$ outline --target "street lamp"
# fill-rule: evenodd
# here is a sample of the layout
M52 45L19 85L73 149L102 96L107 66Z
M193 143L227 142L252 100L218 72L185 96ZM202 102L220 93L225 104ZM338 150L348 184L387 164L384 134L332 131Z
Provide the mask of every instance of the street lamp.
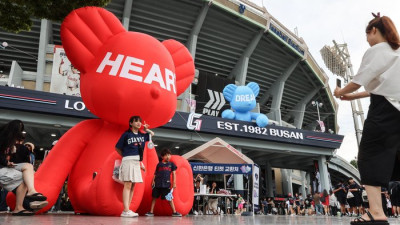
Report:
M7 42L2 42L0 45L0 49L4 49L2 50L6 49L6 47L10 48L25 54L28 55L37 61L38 61L38 58L36 56L24 51L12 46L13 45L9 45Z
M1 49L5 49L8 45L8 43L6 42L2 42L4 43L1 43L0 47Z
M318 121L321 121L320 117L319 108L323 106L323 103L321 103L317 101L312 101L312 105L317 107L318 119Z

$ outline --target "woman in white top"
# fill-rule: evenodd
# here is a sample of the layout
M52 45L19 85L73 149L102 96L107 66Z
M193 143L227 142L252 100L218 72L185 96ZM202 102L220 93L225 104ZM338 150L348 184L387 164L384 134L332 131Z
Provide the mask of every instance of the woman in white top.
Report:
M372 224L389 224L382 208L381 187L387 187L390 180L399 177L400 167L400 160L398 152L400 148L400 51L399 35L391 19L385 16L380 17L379 13L370 21L366 29L367 40L371 47L368 49L363 57L359 71L351 82L342 89L337 87L334 92L334 95L342 100L352 100L365 97L370 97L370 105L367 118L364 124L364 128L358 155L358 165L361 177L361 183L365 185L370 205L370 210L359 219L354 220L351 224L361 224L366 221L374 220ZM352 92L358 90L362 85L366 91L353 94Z

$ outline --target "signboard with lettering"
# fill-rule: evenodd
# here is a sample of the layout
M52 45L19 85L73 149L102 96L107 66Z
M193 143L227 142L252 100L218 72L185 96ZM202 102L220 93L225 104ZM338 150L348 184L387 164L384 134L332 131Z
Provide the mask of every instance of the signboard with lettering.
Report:
M308 146L312 146L330 149L336 149L340 147L344 137L340 135L284 127L272 125L263 128L258 126L253 122L249 122L227 119L195 113L175 112L174 116L168 123L161 127L162 128L181 130L191 132L208 133L220 136L230 136L261 140L303 145ZM85 118L97 118L88 111L81 98L72 96L50 93L10 87L0 86L0 108L14 110L26 111L47 114Z
M46 114L51 114L63 116L68 116L84 118L98 118L90 113L87 109L84 103L80 97L37 91L8 87L0 86L0 108L33 112L41 113Z
M273 32L275 34L290 46L298 52L303 56L304 56L305 52L302 48L297 42L296 40L295 40L289 35L284 31L277 26L272 23L270 23L270 25L269 30Z
M182 130L192 130L198 132L210 133L220 135L232 136L270 141L274 141L295 144L306 145L332 149L339 148L342 142L344 137L341 135L332 134L292 128L270 125L264 128L260 127L259 128L255 122L249 122L225 119L217 117L208 116L196 113L192 113L176 112L171 121L162 127L166 128L170 128Z
M216 117L220 116L223 111L230 108L229 103L228 105L222 93L225 86L229 84L234 83L232 80L227 79L217 76L213 73L211 73L200 71L199 76L199 81L197 86L196 97L196 112L202 114Z
M259 185L260 169L258 165L256 164L254 164L253 171L253 184L252 199L253 207L255 210L253 211L258 211L259 207Z
M252 172L252 165L250 164L226 164L206 163L190 163L190 164L192 168L193 174L251 174Z

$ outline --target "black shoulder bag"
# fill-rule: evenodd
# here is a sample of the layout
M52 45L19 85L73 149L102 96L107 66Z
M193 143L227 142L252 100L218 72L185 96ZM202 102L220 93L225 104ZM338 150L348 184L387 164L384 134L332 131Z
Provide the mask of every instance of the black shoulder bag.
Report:
M143 154L144 150L141 144L139 142L138 144L138 148L140 160L141 162L143 159Z
M140 143L142 142L137 142L138 146L138 150L140 159L141 162L143 159L143 155L144 149L142 145ZM140 137L139 132L136 138L137 140L141 140L137 137Z

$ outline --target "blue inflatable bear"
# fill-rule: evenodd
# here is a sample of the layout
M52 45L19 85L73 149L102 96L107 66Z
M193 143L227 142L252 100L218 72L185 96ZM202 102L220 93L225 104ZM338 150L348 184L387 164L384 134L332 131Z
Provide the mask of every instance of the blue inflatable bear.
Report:
M223 94L226 100L230 102L231 107L234 111L228 109L223 111L222 118L233 119L244 121L249 121L255 120L259 127L265 127L268 123L268 119L266 115L258 113L249 112L256 107L256 97L259 93L259 89L260 89L258 84L254 82L250 82L245 86L237 86L233 84L230 84L225 87L223 91Z

